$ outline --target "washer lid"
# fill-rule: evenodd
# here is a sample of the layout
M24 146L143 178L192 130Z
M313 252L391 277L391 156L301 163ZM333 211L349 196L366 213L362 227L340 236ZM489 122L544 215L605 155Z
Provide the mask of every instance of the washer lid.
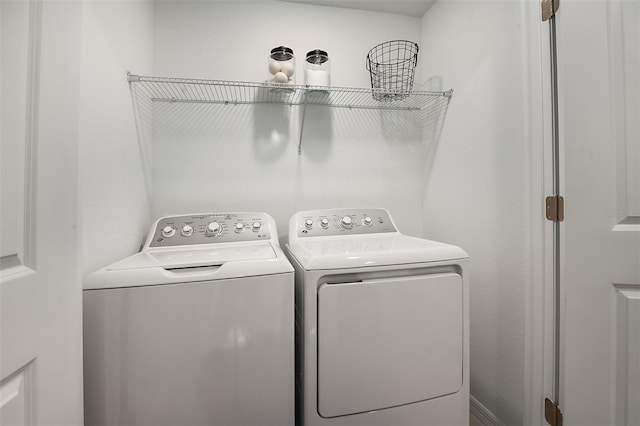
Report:
M121 270L154 267L161 267L167 269L185 268L215 265L219 266L228 262L251 260L274 259L276 255L270 242L245 244L239 243L233 244L229 243L222 245L203 245L195 247L179 247L163 249L152 249L124 259L109 266L107 270Z
M293 272L293 268L280 248L274 219L266 213L256 212L218 212L214 213L194 214L162 217L155 221L148 234L146 242L140 252L90 274L84 278L84 289L87 290L183 283L188 282L217 280L288 273Z
M392 234L357 235L341 237L321 237L302 239L290 239L287 249L301 264L305 270L317 270L351 268L390 265L433 262L468 259L468 255L464 250L456 246L424 239L394 233Z
M88 290L142 286L228 279L286 273L292 273L293 269L280 248L268 242L258 243L229 243L222 245L210 245L174 248L153 249L138 253L88 275L84 280L84 289Z

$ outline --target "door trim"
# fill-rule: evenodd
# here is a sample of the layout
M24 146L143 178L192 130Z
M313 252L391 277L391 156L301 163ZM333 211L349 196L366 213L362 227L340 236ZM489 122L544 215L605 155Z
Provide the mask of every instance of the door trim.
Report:
M526 292L524 382L524 404L523 425L546 425L544 414L544 397L552 394L554 385L554 321L553 317L554 295L554 225L545 218L545 197L554 193L553 166L553 136L552 115L553 107L551 69L551 38L548 22L540 21L540 3L522 1L522 26L524 35L523 48L527 53L525 66L527 102L525 106L529 138L529 176L528 237L530 242Z

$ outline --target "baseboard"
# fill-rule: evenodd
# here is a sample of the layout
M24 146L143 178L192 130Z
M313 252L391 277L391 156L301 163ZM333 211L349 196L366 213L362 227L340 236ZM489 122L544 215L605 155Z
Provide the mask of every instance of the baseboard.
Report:
M505 426L493 413L472 396L470 396L470 415L476 418L480 422L482 426Z

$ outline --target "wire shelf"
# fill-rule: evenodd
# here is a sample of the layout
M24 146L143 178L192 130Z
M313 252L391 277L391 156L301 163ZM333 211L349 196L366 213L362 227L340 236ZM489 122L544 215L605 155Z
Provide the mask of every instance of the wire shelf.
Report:
M239 104L274 103L292 105L324 105L336 107L354 108L402 110L421 110L430 108L436 105L447 104L453 93L453 89L443 92L431 91L415 91L407 92L370 88L330 87L216 80L153 77L128 74L128 80L138 93L153 102L179 102L194 103ZM380 101L375 99L397 99L390 101Z

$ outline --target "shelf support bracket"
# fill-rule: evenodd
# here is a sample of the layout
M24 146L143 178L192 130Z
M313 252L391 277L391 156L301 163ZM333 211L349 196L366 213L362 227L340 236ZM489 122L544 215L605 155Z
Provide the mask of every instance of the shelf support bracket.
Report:
M305 121L306 109L306 101L305 97L306 95L306 91L304 91L302 95L302 113L300 125L298 149L298 155L301 155L302 144L304 125Z
M132 74L129 72L127 72L127 77L128 83L138 82L140 81L140 77L137 75Z

